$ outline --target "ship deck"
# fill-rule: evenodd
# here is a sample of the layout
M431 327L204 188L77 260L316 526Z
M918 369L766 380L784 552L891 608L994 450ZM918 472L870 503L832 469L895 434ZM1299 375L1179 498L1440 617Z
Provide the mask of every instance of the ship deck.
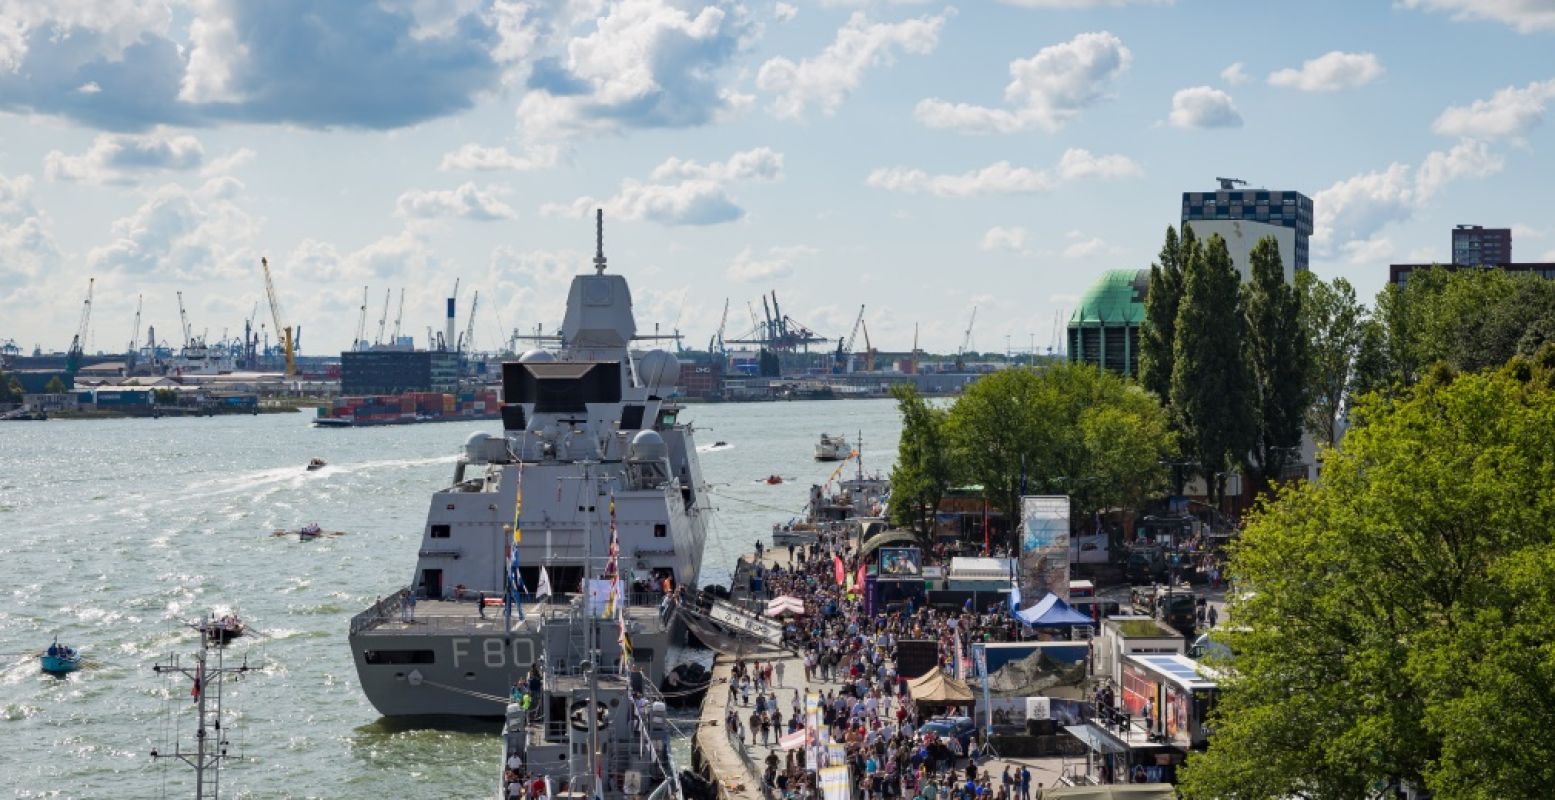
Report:
M404 595L403 591L379 602L352 621L352 633L363 635L441 634L446 633L481 634L502 634L507 628L503 615L503 606L487 605L482 616L480 607L475 601L419 600L408 618L400 612ZM532 602L521 604L522 610L514 608L511 625L513 630L530 630L531 620L569 616L571 607L565 602ZM637 625L640 631L651 632L663 629L658 604L630 603L625 610L626 620Z

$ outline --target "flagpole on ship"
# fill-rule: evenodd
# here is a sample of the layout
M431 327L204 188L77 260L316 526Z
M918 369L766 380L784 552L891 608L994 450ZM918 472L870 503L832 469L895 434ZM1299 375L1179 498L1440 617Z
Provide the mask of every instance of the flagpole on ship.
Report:
M598 740L599 706L597 691L597 679L599 664L596 623L588 604L592 596L592 581L590 574L592 563L592 523L599 494L598 489L590 473L590 463L584 462L584 481L590 493L587 504L588 512L584 515L585 565L584 615L586 623L587 677L589 693L589 707L585 721L588 726L588 738L590 759L589 770L589 779L592 790L590 796L594 800L602 800L603 796L600 784L601 769Z

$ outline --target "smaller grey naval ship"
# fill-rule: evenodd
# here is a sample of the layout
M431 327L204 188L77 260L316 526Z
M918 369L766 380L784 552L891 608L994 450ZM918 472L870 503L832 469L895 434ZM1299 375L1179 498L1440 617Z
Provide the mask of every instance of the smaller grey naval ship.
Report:
M670 746L672 730L665 704L647 684L644 675L629 666L623 673L620 643L596 627L597 638L591 642L580 597L564 612L553 611L540 625L544 657L534 666L520 691L530 696L507 706L503 734L503 770L498 797L533 796L528 790L539 781L543 797L601 798L605 800L677 800L682 796Z
M605 273L601 224L594 273L573 277L556 351L534 350L503 366L502 434L471 434L455 466L451 485L433 493L411 581L351 619L349 640L362 689L374 707L385 716L447 715L501 717L513 687L523 681L542 649L544 618L577 595L602 593L604 554L617 547L626 625L635 667L654 687L663 683L668 650L684 626L673 628L673 595L695 591L710 512L691 427L676 419L681 407L670 401L680 374L678 359L664 350L632 351L637 336L629 287L623 276Z

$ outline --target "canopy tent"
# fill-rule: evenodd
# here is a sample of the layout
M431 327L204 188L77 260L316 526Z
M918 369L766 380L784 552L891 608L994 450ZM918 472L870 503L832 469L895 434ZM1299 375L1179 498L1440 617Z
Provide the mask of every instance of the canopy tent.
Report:
M1043 800L1055 799L1068 800L1175 800L1176 794L1173 785L1165 783L1151 783L1147 784L1118 784L1087 786L1055 786L1043 789Z
M1059 627L1096 624L1091 617L1075 610L1057 595L1050 592L1038 603L1031 607L1014 612L1016 617L1027 624L1042 627Z
M910 531L896 531L884 531L876 534L866 539L860 549L860 556L864 556L884 545L895 543L918 543L918 536Z
M921 706L966 706L969 710L974 704L974 694L966 683L945 674L937 665L921 676L908 681L909 694L913 701Z
M784 615L805 616L804 602L796 597L785 595L768 602L766 609L767 616L776 617Z

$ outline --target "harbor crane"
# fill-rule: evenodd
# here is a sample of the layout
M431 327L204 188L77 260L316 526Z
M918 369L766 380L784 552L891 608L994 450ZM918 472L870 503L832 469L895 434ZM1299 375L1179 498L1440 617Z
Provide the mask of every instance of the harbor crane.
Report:
M353 341L353 348L359 350L365 349L367 345L365 338L365 329L368 305L369 287L363 286L363 297L359 312L359 320L355 337Z
M865 307L862 303L849 336L838 339L838 347L834 358L833 373L853 372L853 353L864 317Z
M1216 177L1215 179L1219 184L1219 189L1227 191L1233 190L1237 186L1247 186L1248 182L1244 180L1236 178L1232 178Z
M182 337L182 347L185 349L189 348L191 344L192 332L186 312L181 291L177 291L177 297L178 303Z
M280 305L266 257L261 257L261 263L266 287L266 291L276 331L280 334L285 360L285 376L288 381L296 376L295 353L291 327L283 325Z
M460 351L473 351L474 347L473 340L477 306L478 308L479 293L478 288L472 296L471 304L466 329L460 340L459 345L456 349Z
M400 338L401 334L401 327L403 316L405 289L402 287L400 294L398 308L394 323L390 344L396 344Z
M753 329L737 339L728 339L729 344L754 344L776 352L795 352L801 350L808 352L808 345L830 342L829 338L817 335L813 330L781 312L776 292L772 291L770 306L767 295L763 295L764 320L756 320Z
M374 343L381 346L384 342L384 339L387 321L387 315L390 303L392 293L392 289L386 289L383 307L378 323L378 328Z
M716 355L720 357L726 355L726 347L724 341L724 336L728 318L729 306L729 301L727 297L726 299L720 323L713 337L711 336L708 349L710 356Z
M139 335L141 318L143 303L143 295L137 295L137 306L132 325L132 330L127 349L126 354L127 367L134 368Z
M861 317L860 322L861 331L864 337L865 349L865 372L873 372L875 368L874 363L876 351L871 344L866 324Z
M66 372L73 375L80 369L88 339L93 293L95 282L95 278L89 278L88 291L85 298L77 330L67 353L66 366Z
M965 330L963 339L958 350L955 362L956 370L961 371L965 369L965 357L968 352L971 352L973 340L973 331L978 307L974 304L967 326Z

